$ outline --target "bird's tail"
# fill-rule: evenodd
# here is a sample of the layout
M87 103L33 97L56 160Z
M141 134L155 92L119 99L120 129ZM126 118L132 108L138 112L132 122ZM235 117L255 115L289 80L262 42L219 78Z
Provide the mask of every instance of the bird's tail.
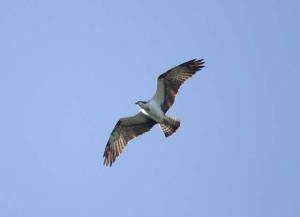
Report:
M177 119L169 116L166 116L166 117L163 123L160 123L160 124L161 129L165 135L165 137L171 136L172 134L176 132L177 128L178 129L180 125L180 120Z

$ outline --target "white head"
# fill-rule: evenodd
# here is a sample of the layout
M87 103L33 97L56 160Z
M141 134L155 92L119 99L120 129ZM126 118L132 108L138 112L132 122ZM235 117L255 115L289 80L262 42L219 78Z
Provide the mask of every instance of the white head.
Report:
M145 101L138 101L134 103L140 108L145 108L147 102Z

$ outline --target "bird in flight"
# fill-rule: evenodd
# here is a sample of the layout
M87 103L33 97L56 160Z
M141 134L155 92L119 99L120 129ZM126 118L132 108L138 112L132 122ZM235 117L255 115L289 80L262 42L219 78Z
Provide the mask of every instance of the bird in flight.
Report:
M204 63L203 59L198 60L194 59L177 66L160 75L157 80L157 89L155 94L149 101L137 101L136 104L140 109L139 113L134 116L120 119L115 126L108 141L103 155L104 159L104 166L111 166L112 164L120 154L128 143L129 141L142 134L149 131L154 125L158 123L165 136L168 137L175 133L180 125L180 120L166 115L166 113L174 103L176 95L180 87L187 79L191 77L199 70L204 67Z

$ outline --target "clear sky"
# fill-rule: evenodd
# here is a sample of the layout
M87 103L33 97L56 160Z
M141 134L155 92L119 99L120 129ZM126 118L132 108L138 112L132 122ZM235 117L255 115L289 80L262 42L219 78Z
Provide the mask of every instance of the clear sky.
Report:
M300 216L300 85L300 55L299 0L285 1L222 1L218 0L204 1L42 1L24 0L0 2L0 169L0 216L60 217L113 216L230 216L236 217L271 216ZM102 155L111 131L119 118L134 115L139 110L133 102L151 98L155 91L157 77L168 69L192 58L205 58L206 67L183 85L169 114L182 120L181 126L175 135L166 139L158 126L130 143L111 168L104 168Z

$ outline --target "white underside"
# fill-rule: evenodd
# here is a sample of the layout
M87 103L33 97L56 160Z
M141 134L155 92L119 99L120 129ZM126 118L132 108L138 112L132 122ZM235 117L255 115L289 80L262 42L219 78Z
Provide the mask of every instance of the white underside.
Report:
M165 116L162 110L161 109L160 105L153 99L152 99L147 103L145 108L140 108L140 111L144 113L145 115L149 116L149 117L157 122L162 123L165 117Z

